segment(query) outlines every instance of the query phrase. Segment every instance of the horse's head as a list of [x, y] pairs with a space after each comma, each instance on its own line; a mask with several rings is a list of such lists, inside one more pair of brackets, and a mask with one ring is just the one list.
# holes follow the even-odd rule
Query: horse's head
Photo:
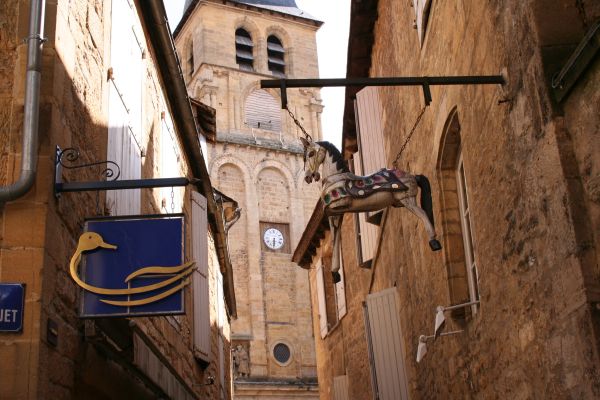
[[326, 153], [326, 149], [322, 147], [311, 139], [306, 139], [301, 137], [300, 139], [302, 142], [304, 149], [305, 177], [305, 181], [310, 184], [313, 180], [319, 182], [320, 178], [319, 168], [325, 159]]

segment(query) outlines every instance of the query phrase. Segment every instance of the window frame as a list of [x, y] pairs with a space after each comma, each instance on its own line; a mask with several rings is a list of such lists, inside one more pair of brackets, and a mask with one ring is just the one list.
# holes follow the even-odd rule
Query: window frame
[[[456, 185], [461, 225], [462, 240], [464, 248], [464, 261], [466, 270], [469, 295], [469, 302], [479, 301], [479, 276], [475, 254], [475, 247], [472, 232], [472, 216], [468, 192], [468, 187], [464, 164], [462, 148], [460, 147], [455, 170], [456, 176]], [[474, 316], [478, 311], [478, 304], [473, 304], [470, 308]]]
[[424, 44], [430, 17], [432, 5], [433, 0], [413, 0], [413, 7], [415, 11], [415, 18], [413, 26], [417, 31], [419, 42], [422, 49]]
[[[236, 52], [235, 57], [236, 65], [238, 65], [239, 69], [245, 71], [254, 72], [255, 70], [254, 64], [255, 60], [254, 50], [255, 48], [254, 41], [249, 31], [243, 27], [238, 27], [235, 31], [234, 40]], [[244, 51], [250, 53], [250, 58], [245, 58], [240, 56]], [[243, 43], [243, 40], [238, 40], [238, 37], [242, 37], [248, 39], [250, 43]], [[240, 60], [246, 60], [246, 62], [240, 62]], [[245, 35], [240, 34], [245, 32]]]
[[[282, 77], [286, 77], [286, 68], [285, 55], [286, 57], [285, 49], [281, 40], [277, 35], [271, 34], [267, 37], [267, 60], [268, 70], [275, 76]], [[270, 48], [269, 44], [274, 45], [270, 47], [274, 47], [277, 46], [281, 47], [281, 50], [274, 48]], [[274, 39], [278, 42], [276, 43], [271, 42], [271, 39]], [[278, 63], [274, 61], [281, 61], [281, 64]]]

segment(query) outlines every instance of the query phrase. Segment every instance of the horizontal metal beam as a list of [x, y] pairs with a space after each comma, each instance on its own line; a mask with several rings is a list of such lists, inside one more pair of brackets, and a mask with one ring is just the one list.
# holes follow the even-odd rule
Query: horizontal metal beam
[[500, 75], [491, 75], [489, 76], [453, 76], [431, 77], [391, 77], [369, 78], [343, 78], [321, 79], [289, 79], [261, 80], [261, 88], [276, 88], [285, 87], [290, 88], [313, 87], [335, 87], [358, 86], [403, 86], [442, 85], [458, 85], [481, 84], [504, 84], [506, 80]]
[[287, 88], [324, 87], [370, 86], [423, 86], [426, 105], [431, 102], [431, 94], [428, 86], [439, 85], [470, 85], [493, 84], [504, 84], [505, 80], [502, 75], [485, 75], [483, 76], [450, 76], [430, 77], [426, 76], [422, 77], [385, 77], [363, 78], [342, 78], [320, 79], [285, 79], [261, 80], [261, 88], [277, 88], [281, 89], [282, 108], [286, 108], [287, 104], [287, 94], [285, 93]]
[[192, 182], [188, 179], [184, 177], [180, 177], [176, 178], [164, 178], [150, 179], [128, 180], [106, 181], [84, 182], [77, 182], [55, 183], [55, 193], [70, 192], [110, 190], [138, 189], [147, 188], [170, 187], [175, 187], [186, 186]]

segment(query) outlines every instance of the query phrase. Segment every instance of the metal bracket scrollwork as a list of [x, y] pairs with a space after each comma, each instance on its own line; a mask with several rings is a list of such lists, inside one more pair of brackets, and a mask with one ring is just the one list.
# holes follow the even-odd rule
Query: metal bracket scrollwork
[[72, 147], [63, 149], [56, 145], [55, 174], [55, 195], [58, 199], [61, 191], [57, 190], [57, 184], [62, 184], [62, 168], [73, 169], [87, 168], [102, 165], [107, 165], [100, 173], [100, 177], [105, 178], [106, 181], [115, 181], [120, 177], [121, 171], [120, 167], [116, 162], [108, 160], [94, 162], [81, 164], [76, 164], [80, 157], [80, 153], [78, 149]]
[[[105, 164], [108, 166], [103, 170], [101, 172], [101, 176], [110, 181], [119, 179], [120, 174], [120, 166], [116, 162], [108, 160], [76, 165], [70, 165], [65, 163], [65, 158], [67, 163], [75, 163], [79, 158], [80, 154], [78, 150], [74, 148], [68, 148], [61, 150], [57, 145], [57, 155], [56, 164], [68, 169], [74, 169], [90, 167]], [[116, 175], [114, 174], [116, 169]]]
[[[75, 164], [79, 158], [79, 151], [74, 148], [67, 148], [63, 150], [58, 146], [56, 146], [55, 170], [54, 183], [54, 193], [56, 198], [60, 197], [61, 193], [66, 192], [98, 191], [103, 190], [117, 190], [168, 187], [182, 187], [191, 184], [197, 185], [199, 180], [193, 178], [189, 179], [185, 177], [119, 180], [121, 170], [118, 164], [113, 161], [100, 161], [82, 164]], [[76, 182], [62, 182], [62, 168], [75, 169], [93, 167], [99, 165], [107, 165], [100, 173], [104, 180], [88, 182], [74, 181]]]

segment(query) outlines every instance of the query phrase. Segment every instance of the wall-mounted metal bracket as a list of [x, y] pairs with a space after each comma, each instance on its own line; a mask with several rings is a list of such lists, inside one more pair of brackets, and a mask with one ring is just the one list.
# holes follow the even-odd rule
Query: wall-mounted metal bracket
[[491, 75], [489, 76], [459, 76], [423, 77], [392, 77], [370, 78], [345, 78], [323, 79], [287, 79], [261, 80], [261, 88], [279, 88], [281, 92], [282, 109], [286, 109], [287, 104], [286, 88], [325, 87], [369, 86], [422, 86], [426, 106], [430, 104], [432, 100], [430, 86], [437, 85], [466, 85], [505, 84], [505, 79], [500, 75]]
[[[62, 192], [68, 192], [94, 191], [107, 190], [116, 190], [167, 187], [180, 187], [197, 182], [184, 177], [126, 180], [117, 180], [120, 175], [120, 168], [117, 163], [110, 161], [101, 161], [84, 164], [74, 164], [79, 157], [78, 149], [70, 148], [62, 150], [56, 145], [55, 173], [54, 178], [54, 191], [55, 197], [59, 198]], [[92, 166], [107, 165], [99, 174], [107, 179], [104, 181], [80, 182], [62, 182], [62, 168], [74, 169], [94, 167]]]

